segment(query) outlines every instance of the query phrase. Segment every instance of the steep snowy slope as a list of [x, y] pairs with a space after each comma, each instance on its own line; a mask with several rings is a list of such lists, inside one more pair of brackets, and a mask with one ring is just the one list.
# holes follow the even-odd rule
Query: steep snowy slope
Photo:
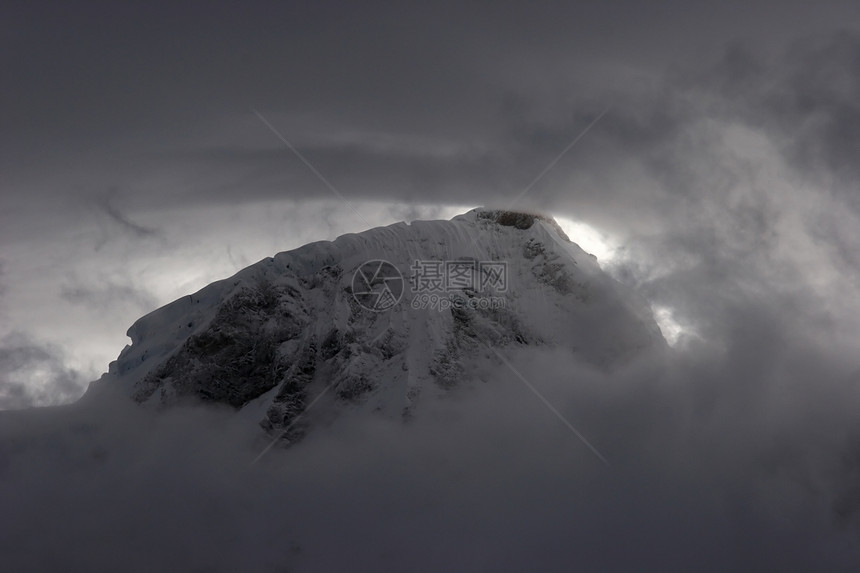
[[[264, 428], [286, 427], [308, 407], [308, 403], [327, 388], [333, 400], [395, 415], [408, 415], [423, 395], [442, 393], [458, 383], [472, 366], [483, 360], [498, 361], [489, 346], [559, 345], [578, 353], [583, 360], [604, 367], [622, 362], [645, 349], [666, 344], [646, 304], [601, 271], [595, 259], [569, 240], [553, 219], [528, 214], [476, 209], [447, 221], [399, 223], [277, 254], [139, 319], [128, 331], [132, 342], [88, 392], [88, 398], [118, 388], [141, 403], [165, 405], [194, 399], [222, 403], [260, 417]], [[625, 327], [609, 329], [600, 327], [606, 323]]]

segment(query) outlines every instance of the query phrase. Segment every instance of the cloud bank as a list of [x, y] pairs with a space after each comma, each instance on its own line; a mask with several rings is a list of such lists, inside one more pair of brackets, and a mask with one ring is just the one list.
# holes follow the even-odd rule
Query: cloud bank
[[693, 344], [685, 352], [646, 358], [608, 372], [594, 369], [563, 349], [506, 349], [513, 364], [610, 460], [606, 467], [511, 374], [488, 353], [461, 384], [438, 402], [422, 402], [411, 421], [391, 420], [323, 400], [308, 414], [313, 429], [300, 444], [272, 450], [257, 464], [251, 463], [267, 442], [251, 416], [196, 406], [154, 413], [117, 397], [71, 406], [5, 413], [0, 418], [4, 562], [12, 568], [82, 570], [230, 571], [239, 568], [262, 571], [363, 570], [463, 571], [535, 568], [545, 571], [624, 571], [647, 568], [669, 571], [851, 571], [860, 555], [860, 498], [856, 484], [860, 431], [854, 410], [858, 394], [855, 371], [830, 348], [811, 345], [798, 319], [785, 319], [760, 311], [753, 329], [747, 319], [728, 345]]

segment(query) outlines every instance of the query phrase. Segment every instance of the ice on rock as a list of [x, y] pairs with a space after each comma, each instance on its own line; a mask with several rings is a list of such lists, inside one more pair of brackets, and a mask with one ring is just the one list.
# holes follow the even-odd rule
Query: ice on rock
[[[269, 429], [286, 428], [304, 412], [312, 398], [329, 386], [333, 401], [395, 415], [408, 415], [422, 396], [444, 392], [460, 383], [474, 362], [492, 358], [485, 345], [501, 348], [534, 345], [562, 346], [577, 352], [581, 359], [602, 367], [623, 362], [646, 349], [663, 347], [664, 341], [646, 303], [600, 270], [596, 260], [573, 243], [552, 218], [528, 213], [475, 209], [448, 221], [416, 221], [410, 224], [400, 223], [309, 245], [273, 256], [142, 317], [127, 331], [132, 341], [100, 380], [91, 385], [89, 395], [117, 388], [137, 401], [164, 406], [195, 399], [266, 412], [260, 424]], [[410, 282], [416, 261], [453, 261], [504, 262], [507, 271], [505, 289], [451, 288], [436, 295], [466, 304], [431, 307], [411, 303], [421, 295]], [[400, 303], [378, 312], [363, 307], [352, 293], [355, 270], [372, 259], [390, 262], [404, 279]], [[497, 303], [484, 307], [467, 301], [492, 296]], [[304, 429], [297, 424], [291, 431], [301, 433]]]

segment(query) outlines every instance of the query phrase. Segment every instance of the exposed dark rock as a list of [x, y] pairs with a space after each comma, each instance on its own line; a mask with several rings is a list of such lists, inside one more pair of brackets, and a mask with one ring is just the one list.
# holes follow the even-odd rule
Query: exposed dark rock
[[182, 398], [196, 397], [202, 400], [224, 403], [237, 409], [278, 385], [289, 366], [288, 358], [278, 355], [277, 349], [282, 343], [299, 335], [306, 323], [294, 319], [296, 302], [291, 296], [284, 296], [288, 291], [263, 280], [255, 289], [244, 289], [222, 305], [208, 329], [188, 338], [179, 351], [137, 384], [133, 396], [137, 401], [146, 401], [159, 387], [164, 390], [159, 396]]
[[570, 239], [553, 218], [542, 214], [512, 211], [502, 210], [481, 210], [477, 212], [477, 219], [491, 220], [503, 226], [514, 227], [521, 230], [526, 230], [532, 227], [536, 221], [540, 220], [550, 224], [559, 235], [559, 236], [570, 243]]

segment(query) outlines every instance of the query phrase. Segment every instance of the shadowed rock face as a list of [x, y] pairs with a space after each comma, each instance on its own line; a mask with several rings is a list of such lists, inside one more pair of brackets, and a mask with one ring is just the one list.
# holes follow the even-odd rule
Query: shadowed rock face
[[495, 220], [498, 224], [505, 226], [512, 226], [524, 230], [532, 227], [535, 221], [539, 216], [516, 212], [504, 211], [498, 211]]
[[189, 337], [177, 352], [137, 383], [132, 397], [139, 402], [147, 401], [155, 391], [161, 392], [160, 399], [166, 400], [168, 389], [177, 397], [193, 396], [206, 401], [216, 401], [238, 408], [275, 387], [290, 367], [290, 359], [278, 350], [283, 344], [300, 336], [309, 319], [303, 311], [300, 290], [276, 287], [263, 280], [254, 288], [242, 289], [221, 305], [208, 328]]
[[[665, 345], [647, 306], [602, 272], [592, 257], [571, 242], [552, 219], [541, 215], [506, 211], [474, 210], [449, 221], [402, 223], [310, 245], [266, 259], [142, 318], [129, 330], [132, 342], [91, 391], [106, 385], [123, 387], [135, 401], [165, 407], [191, 399], [217, 403], [237, 409], [252, 408], [268, 430], [290, 427], [291, 437], [300, 437], [308, 422], [302, 417], [311, 399], [326, 390], [330, 401], [394, 415], [408, 415], [427, 395], [442, 395], [468, 378], [478, 361], [488, 359], [487, 347], [563, 346], [574, 350], [585, 361], [603, 367], [624, 362], [645, 349]], [[422, 293], [409, 291], [415, 261], [485, 261], [506, 264], [507, 282], [503, 287], [462, 286], [435, 293], [447, 306], [425, 307], [416, 304]], [[353, 295], [355, 272], [368, 260], [385, 260], [399, 272], [405, 285], [403, 297], [397, 305], [382, 312], [366, 309]], [[606, 324], [621, 325], [617, 332], [607, 332]], [[491, 299], [501, 303], [492, 305], [475, 304]]]

